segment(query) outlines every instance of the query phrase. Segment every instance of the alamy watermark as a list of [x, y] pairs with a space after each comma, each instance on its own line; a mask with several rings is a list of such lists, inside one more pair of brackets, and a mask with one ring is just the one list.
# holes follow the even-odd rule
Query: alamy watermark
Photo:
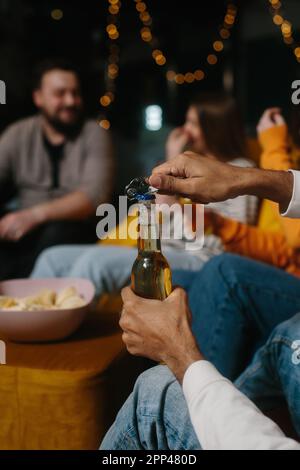
[[292, 87], [291, 85], [292, 90], [294, 90], [291, 97], [292, 103], [295, 105], [299, 105], [300, 103], [300, 80], [296, 80], [292, 82]]
[[294, 351], [292, 355], [292, 363], [295, 365], [299, 365], [300, 363], [300, 340], [295, 340], [292, 344], [291, 348], [292, 348]]
[[0, 341], [0, 365], [5, 365], [6, 363], [6, 345], [4, 341]]
[[[102, 240], [108, 239], [113, 240], [117, 239], [122, 240], [130, 239], [135, 241], [139, 238], [144, 238], [149, 237], [149, 231], [141, 229], [146, 226], [151, 228], [150, 238], [161, 238], [161, 240], [181, 240], [185, 242], [185, 249], [189, 251], [194, 251], [203, 248], [204, 242], [204, 206], [200, 204], [194, 204], [190, 203], [186, 204], [175, 203], [171, 206], [167, 204], [152, 204], [149, 212], [142, 203], [138, 203], [133, 205], [128, 208], [128, 201], [127, 196], [120, 196], [118, 212], [119, 216], [117, 221], [117, 212], [115, 207], [111, 204], [101, 204], [97, 209], [96, 215], [101, 217], [96, 229], [97, 237]], [[154, 228], [160, 225], [160, 231]], [[114, 229], [118, 224], [118, 230]]]
[[4, 81], [2, 80], [0, 80], [0, 104], [6, 104], [6, 85]]

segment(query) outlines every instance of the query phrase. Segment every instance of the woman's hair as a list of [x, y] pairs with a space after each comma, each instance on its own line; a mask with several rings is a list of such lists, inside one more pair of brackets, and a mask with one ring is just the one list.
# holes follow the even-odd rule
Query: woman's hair
[[219, 159], [227, 161], [237, 158], [247, 156], [247, 148], [244, 127], [235, 99], [223, 93], [208, 93], [199, 96], [190, 103], [190, 106], [195, 108], [197, 112], [199, 121], [208, 150]]
[[300, 148], [300, 106], [298, 105], [294, 105], [291, 112], [289, 130], [292, 140], [295, 145]]

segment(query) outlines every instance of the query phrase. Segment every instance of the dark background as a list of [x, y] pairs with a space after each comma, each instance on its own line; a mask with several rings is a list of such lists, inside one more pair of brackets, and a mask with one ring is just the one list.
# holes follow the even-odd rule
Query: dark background
[[[299, 77], [299, 66], [292, 52], [283, 42], [280, 30], [272, 22], [268, 0], [240, 0], [236, 2], [239, 8], [236, 24], [217, 65], [211, 68], [205, 80], [194, 84], [170, 87], [165, 77], [166, 69], [155, 65], [148, 45], [141, 40], [139, 32], [141, 25], [133, 0], [122, 0], [120, 34], [120, 74], [116, 82], [116, 100], [107, 113], [112, 125], [119, 163], [119, 188], [130, 175], [148, 172], [152, 165], [163, 157], [163, 144], [170, 127], [181, 123], [189, 100], [197, 92], [223, 88], [225, 75], [232, 81], [232, 91], [238, 99], [250, 134], [254, 133], [256, 122], [265, 107], [276, 105], [282, 106], [286, 115], [290, 106], [291, 82]], [[0, 107], [0, 131], [13, 121], [34, 112], [31, 100], [31, 76], [35, 64], [46, 57], [63, 56], [71, 58], [78, 66], [81, 72], [87, 111], [90, 116], [97, 117], [101, 111], [98, 98], [105, 92], [104, 72], [108, 53], [108, 40], [105, 30], [107, 19], [107, 0], [0, 0], [0, 79], [7, 83], [7, 104]], [[153, 30], [174, 67], [182, 71], [194, 70], [202, 67], [224, 16], [225, 4], [224, 0], [147, 0], [147, 5], [153, 20]], [[163, 110], [164, 124], [162, 131], [152, 132], [144, 130], [143, 113], [147, 104], [160, 104]], [[293, 23], [295, 39], [300, 40], [300, 0], [282, 0], [285, 17]], [[57, 22], [51, 18], [51, 11], [59, 7], [64, 13], [63, 19]]]

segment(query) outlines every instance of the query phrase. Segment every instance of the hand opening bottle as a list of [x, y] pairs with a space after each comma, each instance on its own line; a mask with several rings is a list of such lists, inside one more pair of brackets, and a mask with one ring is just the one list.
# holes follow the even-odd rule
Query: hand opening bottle
[[160, 225], [155, 209], [155, 196], [152, 194], [147, 194], [144, 193], [140, 201], [137, 194], [135, 198], [139, 201], [139, 228], [138, 251], [138, 255], [132, 267], [131, 280], [131, 287], [136, 294], [142, 297], [151, 299], [164, 300], [171, 293], [172, 289], [171, 269], [166, 259], [161, 252]]

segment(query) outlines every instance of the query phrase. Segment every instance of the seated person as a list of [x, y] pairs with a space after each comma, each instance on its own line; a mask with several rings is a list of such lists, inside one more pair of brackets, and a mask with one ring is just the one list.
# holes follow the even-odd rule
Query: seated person
[[[206, 155], [207, 159], [225, 161], [235, 166], [248, 167], [254, 166], [246, 157], [245, 140], [242, 126], [235, 101], [231, 98], [223, 95], [209, 95], [201, 97], [198, 101], [194, 101], [188, 108], [185, 125], [171, 133], [166, 146], [167, 161], [171, 161], [174, 156], [188, 146]], [[99, 246], [89, 247], [88, 246], [57, 247], [46, 250], [38, 259], [32, 274], [33, 277], [82, 277], [90, 279], [95, 284], [97, 295], [107, 292], [117, 291], [129, 282], [131, 267], [137, 255], [136, 247], [132, 248], [121, 246]], [[222, 246], [216, 236], [206, 237], [204, 248], [191, 251], [185, 250], [186, 240], [162, 240], [162, 249], [168, 260], [172, 269], [180, 269], [199, 270], [207, 260], [217, 254], [223, 253]], [[254, 223], [256, 218], [257, 197], [251, 196], [242, 196], [231, 202], [222, 202], [210, 205], [216, 212], [246, 223]], [[167, 198], [158, 196], [158, 203], [166, 202], [170, 204], [177, 201], [175, 197]]]
[[[298, 276], [300, 275], [300, 258], [299, 254], [300, 244], [300, 219], [288, 219], [280, 216], [277, 204], [271, 201], [265, 200], [262, 206], [259, 226], [251, 226], [231, 219], [225, 218], [218, 214], [206, 210], [206, 222], [211, 232], [220, 237], [226, 251], [239, 254], [271, 264]], [[258, 125], [259, 140], [263, 149], [261, 160], [261, 167], [265, 169], [280, 170], [286, 170], [290, 168], [299, 168], [300, 153], [299, 140], [300, 116], [295, 114], [291, 131], [291, 135], [289, 139], [287, 126], [278, 108], [272, 108], [265, 111]], [[267, 214], [268, 222], [274, 229], [270, 230], [263, 220]]]
[[[296, 431], [300, 437], [300, 407], [298, 393], [300, 382], [300, 315], [299, 280], [281, 271], [259, 263], [229, 255], [223, 255], [210, 261], [192, 282], [190, 289], [190, 302], [194, 296], [199, 316], [203, 315], [202, 332], [197, 325], [198, 345], [190, 329], [190, 315], [186, 294], [177, 287], [165, 301], [138, 298], [128, 286], [121, 292], [124, 304], [120, 322], [123, 332], [123, 339], [130, 353], [167, 364], [155, 367], [142, 374], [101, 445], [101, 450], [185, 450], [206, 449], [275, 450], [300, 449], [300, 444], [286, 437], [276, 424], [260, 412], [258, 405], [263, 411], [273, 406], [283, 398], [287, 401]], [[150, 179], [150, 183], [161, 190], [185, 195], [204, 203], [232, 198], [247, 193], [274, 200], [287, 217], [300, 217], [300, 172], [277, 172], [235, 168], [191, 154], [185, 154], [157, 168]], [[249, 363], [252, 348], [252, 362], [236, 380], [236, 387], [207, 360], [213, 360], [227, 377], [236, 378]], [[248, 334], [249, 328], [255, 332], [251, 347]], [[245, 340], [250, 348], [245, 356]]]
[[[261, 146], [263, 150], [260, 163], [261, 168], [273, 170], [287, 170], [291, 168], [296, 169], [300, 169], [300, 110], [295, 105], [292, 109], [289, 125], [288, 127], [281, 113], [279, 108], [271, 108], [266, 110], [261, 118], [257, 128], [259, 140]], [[272, 217], [276, 218], [281, 232], [285, 237], [288, 245], [295, 249], [300, 248], [300, 221], [282, 217], [280, 217], [277, 204], [271, 201], [265, 201], [265, 204], [272, 213]]]
[[[109, 135], [94, 122], [85, 119], [78, 75], [73, 66], [62, 60], [44, 62], [37, 68], [33, 96], [34, 102], [39, 111], [37, 115], [22, 120], [10, 126], [1, 136], [0, 145], [0, 279], [29, 276], [38, 254], [47, 247], [64, 243], [91, 243], [95, 241], [95, 215], [96, 207], [110, 198], [112, 187], [112, 159]], [[17, 198], [18, 210], [9, 213], [4, 205], [12, 198]]]

